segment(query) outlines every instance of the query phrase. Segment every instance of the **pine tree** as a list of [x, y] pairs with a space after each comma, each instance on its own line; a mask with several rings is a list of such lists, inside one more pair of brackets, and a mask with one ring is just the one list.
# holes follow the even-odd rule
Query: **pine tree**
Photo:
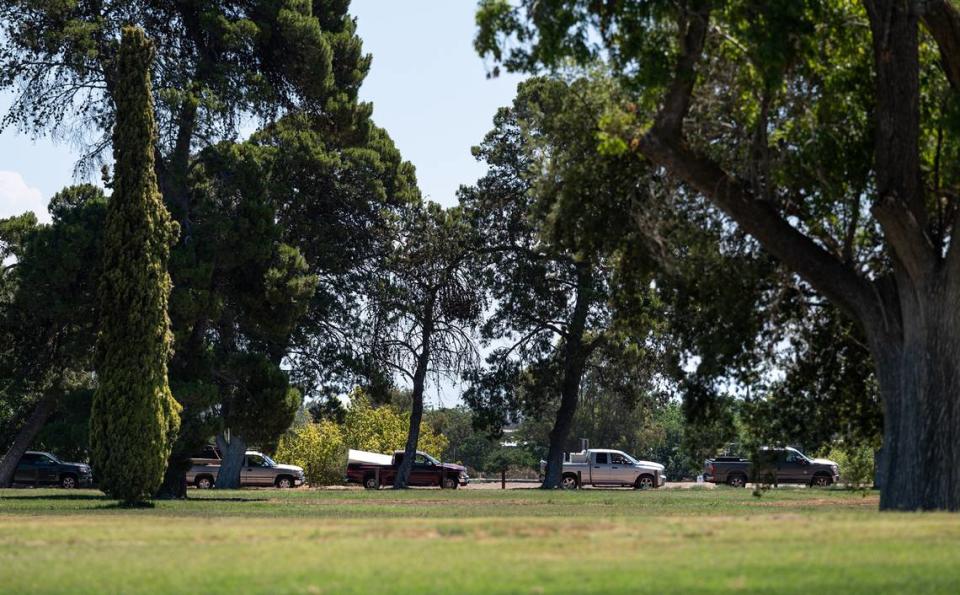
[[95, 472], [104, 493], [131, 504], [149, 498], [160, 486], [173, 440], [179, 427], [179, 404], [174, 400], [168, 385], [167, 366], [173, 348], [167, 306], [171, 285], [167, 267], [170, 248], [179, 233], [159, 194], [154, 167], [154, 148], [157, 135], [150, 83], [150, 69], [155, 47], [140, 28], [125, 27], [116, 63], [116, 83], [113, 92], [117, 116], [113, 136], [115, 172], [113, 193], [109, 203], [105, 233], [103, 273], [99, 289], [101, 323], [97, 347], [98, 386], [91, 413], [91, 439]]

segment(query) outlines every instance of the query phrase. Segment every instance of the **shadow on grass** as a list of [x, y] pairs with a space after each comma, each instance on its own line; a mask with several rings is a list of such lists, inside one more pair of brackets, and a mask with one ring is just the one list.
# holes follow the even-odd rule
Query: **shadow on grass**
[[37, 494], [35, 495], [16, 495], [12, 496], [4, 495], [0, 495], [0, 501], [9, 500], [32, 500], [36, 501], [43, 500], [110, 500], [105, 495], [87, 494]]

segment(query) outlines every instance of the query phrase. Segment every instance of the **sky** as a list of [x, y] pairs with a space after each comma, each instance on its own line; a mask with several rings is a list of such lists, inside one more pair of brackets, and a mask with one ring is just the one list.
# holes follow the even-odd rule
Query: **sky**
[[[473, 159], [469, 148], [479, 143], [490, 128], [496, 108], [510, 104], [520, 77], [505, 74], [496, 79], [486, 79], [487, 65], [473, 50], [475, 0], [410, 0], [403, 2], [384, 0], [352, 0], [351, 13], [357, 17], [359, 33], [366, 52], [373, 55], [371, 70], [361, 90], [361, 99], [374, 103], [374, 119], [391, 135], [404, 157], [415, 165], [423, 197], [449, 206], [456, 203], [455, 191], [462, 184], [471, 184], [484, 173], [484, 167]], [[32, 139], [9, 129], [0, 134], [0, 218], [33, 210], [41, 220], [49, 220], [45, 207], [54, 192], [74, 182], [99, 180], [74, 180], [72, 173], [78, 153], [73, 147], [44, 138]], [[11, 102], [11, 95], [0, 94], [0, 114], [5, 113]]]

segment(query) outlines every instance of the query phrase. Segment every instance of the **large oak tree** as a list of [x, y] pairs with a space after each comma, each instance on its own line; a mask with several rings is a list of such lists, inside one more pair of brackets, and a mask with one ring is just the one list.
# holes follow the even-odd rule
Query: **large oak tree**
[[957, 87], [960, 83], [960, 12], [953, 1], [864, 0], [858, 3], [823, 0], [767, 3], [752, 0], [600, 2], [573, 0], [525, 0], [516, 6], [502, 0], [481, 2], [477, 50], [514, 69], [551, 68], [603, 54], [619, 69], [624, 83], [634, 90], [633, 120], [619, 129], [630, 150], [689, 189], [709, 199], [769, 252], [860, 324], [873, 358], [884, 409], [884, 443], [880, 459], [881, 509], [960, 509], [960, 447], [956, 438], [960, 420], [960, 314], [955, 306], [960, 295], [960, 249], [952, 240], [957, 212]]

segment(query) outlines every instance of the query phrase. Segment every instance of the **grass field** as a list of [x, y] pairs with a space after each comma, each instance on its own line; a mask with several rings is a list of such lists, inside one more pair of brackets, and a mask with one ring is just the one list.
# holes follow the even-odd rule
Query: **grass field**
[[192, 492], [189, 502], [158, 502], [153, 509], [122, 510], [94, 491], [0, 490], [0, 591], [7, 593], [67, 592], [76, 593], [237, 593], [449, 592], [466, 593], [742, 592], [960, 593], [960, 515], [877, 513], [877, 495], [842, 491], [802, 489], [773, 490], [756, 499], [749, 490], [697, 490], [542, 492], [538, 490], [379, 491], [331, 490]]

